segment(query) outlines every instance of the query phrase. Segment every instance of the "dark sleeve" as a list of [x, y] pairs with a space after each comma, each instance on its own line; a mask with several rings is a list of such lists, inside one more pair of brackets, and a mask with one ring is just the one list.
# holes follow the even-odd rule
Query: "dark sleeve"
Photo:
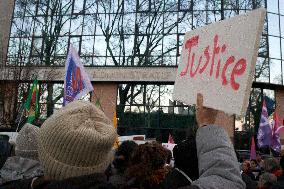
[[20, 180], [12, 181], [8, 182], [1, 186], [0, 187], [2, 189], [31, 189], [31, 186], [32, 178], [30, 179]]
[[178, 189], [201, 189], [199, 187], [194, 185], [190, 185], [190, 186], [181, 187]]

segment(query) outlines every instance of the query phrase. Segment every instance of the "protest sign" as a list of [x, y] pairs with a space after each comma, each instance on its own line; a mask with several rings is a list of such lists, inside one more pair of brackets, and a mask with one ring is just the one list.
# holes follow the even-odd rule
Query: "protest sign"
[[260, 38], [263, 28], [265, 13], [265, 9], [257, 9], [246, 14], [227, 19], [223, 21], [206, 26], [186, 33], [182, 50], [181, 61], [177, 71], [174, 89], [174, 99], [185, 103], [189, 105], [196, 103], [197, 93], [202, 93], [204, 101], [204, 106], [220, 110], [230, 114], [235, 114], [240, 115], [246, 110], [249, 98], [250, 90], [254, 74], [256, 61]]
[[174, 148], [176, 144], [168, 143], [162, 143], [162, 146], [167, 149], [171, 151], [172, 153], [172, 157], [173, 155], [173, 148]]

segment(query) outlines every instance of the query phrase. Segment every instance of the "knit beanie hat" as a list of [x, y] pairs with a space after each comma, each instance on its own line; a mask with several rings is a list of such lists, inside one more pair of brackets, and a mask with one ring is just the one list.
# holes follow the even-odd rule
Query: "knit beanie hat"
[[38, 160], [38, 138], [39, 128], [29, 123], [26, 123], [19, 132], [17, 137], [16, 139], [15, 152], [16, 156], [19, 156], [25, 158], [31, 159]]
[[112, 149], [114, 143], [117, 136], [116, 131], [112, 125], [111, 122], [100, 109], [90, 102], [80, 101], [78, 100], [70, 103], [56, 112], [44, 122], [40, 129], [39, 136], [39, 158], [44, 168], [45, 175], [53, 179], [58, 180], [66, 179], [67, 178], [96, 173], [103, 173], [112, 161], [114, 156]]

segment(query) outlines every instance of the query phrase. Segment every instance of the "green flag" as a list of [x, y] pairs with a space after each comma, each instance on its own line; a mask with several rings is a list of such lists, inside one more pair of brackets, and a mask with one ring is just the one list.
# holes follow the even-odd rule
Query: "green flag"
[[96, 107], [100, 108], [101, 109], [102, 109], [101, 105], [100, 100], [98, 97], [95, 103]]
[[28, 98], [25, 104], [25, 109], [27, 110], [28, 120], [27, 122], [30, 123], [32, 123], [34, 119], [35, 119], [38, 114], [38, 102], [39, 88], [37, 79], [35, 79], [32, 86], [31, 90], [30, 90]]

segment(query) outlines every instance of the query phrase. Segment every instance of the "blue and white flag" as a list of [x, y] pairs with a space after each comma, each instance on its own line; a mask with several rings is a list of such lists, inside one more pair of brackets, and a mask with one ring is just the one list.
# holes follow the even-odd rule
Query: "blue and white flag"
[[269, 122], [268, 118], [268, 114], [266, 105], [265, 100], [263, 100], [263, 104], [262, 109], [260, 122], [257, 137], [258, 141], [258, 145], [261, 149], [261, 147], [269, 146], [271, 145], [272, 133], [272, 129]]
[[73, 47], [74, 46], [70, 45], [68, 54], [65, 67], [64, 86], [64, 93], [63, 106], [73, 101], [82, 97], [88, 93], [94, 90], [89, 78], [80, 60], [80, 58], [77, 52]]

